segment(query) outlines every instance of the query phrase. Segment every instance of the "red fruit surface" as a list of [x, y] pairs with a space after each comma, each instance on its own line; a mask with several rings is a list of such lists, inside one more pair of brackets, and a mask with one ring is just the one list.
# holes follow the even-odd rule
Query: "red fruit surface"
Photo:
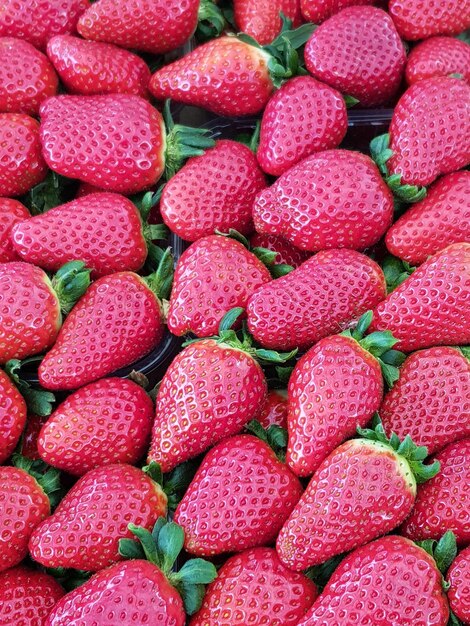
[[393, 535], [381, 538], [354, 551], [343, 560], [332, 575], [323, 592], [318, 598], [305, 618], [299, 622], [297, 626], [340, 626], [366, 624], [380, 626], [445, 626], [449, 617], [448, 603], [442, 586], [442, 577], [433, 558], [422, 549], [403, 537]]
[[14, 249], [10, 236], [11, 230], [14, 224], [30, 217], [29, 212], [25, 206], [16, 200], [5, 198], [0, 198], [0, 213], [1, 217], [0, 224], [0, 263], [20, 260]]
[[390, 126], [390, 148], [394, 155], [386, 162], [391, 174], [400, 174], [402, 184], [419, 185], [427, 185], [433, 182], [438, 176], [458, 170], [470, 162], [470, 86], [461, 79], [446, 77], [438, 77], [420, 81], [413, 85], [403, 94], [395, 108]]
[[468, 487], [470, 483], [470, 438], [452, 443], [435, 455], [434, 460], [440, 461], [440, 471], [436, 476], [418, 487], [416, 502], [411, 514], [406, 520], [401, 529], [403, 535], [415, 541], [440, 537], [446, 532], [450, 530], [454, 532], [458, 544], [464, 546], [470, 544], [470, 493]]
[[456, 557], [448, 571], [447, 576], [447, 580], [450, 584], [450, 588], [448, 591], [448, 598], [451, 609], [458, 618], [465, 624], [470, 624], [470, 547], [465, 549]]
[[304, 20], [315, 24], [319, 24], [346, 7], [358, 5], [367, 5], [376, 4], [376, 0], [300, 0], [301, 11]]
[[315, 79], [307, 76], [300, 76], [287, 81], [270, 99], [263, 114], [257, 157], [262, 169], [267, 173], [277, 177], [304, 158], [316, 152], [338, 147], [346, 134], [348, 122], [345, 102], [340, 93]]
[[4, 462], [13, 452], [20, 438], [26, 422], [26, 404], [23, 398], [8, 376], [0, 369], [0, 464]]
[[201, 239], [194, 243], [183, 253], [178, 261], [175, 273], [167, 318], [168, 329], [178, 337], [190, 332], [201, 338], [217, 334], [219, 323], [227, 312], [235, 307], [245, 307], [249, 298], [258, 287], [271, 281], [271, 276], [265, 265], [239, 242], [223, 236], [213, 235]]
[[266, 181], [254, 154], [247, 146], [232, 140], [219, 140], [214, 147], [208, 150], [201, 156], [191, 158], [164, 187], [160, 204], [161, 214], [166, 225], [176, 234], [187, 241], [195, 241], [202, 237], [214, 234], [217, 231], [226, 233], [232, 228], [247, 236], [253, 229], [251, 207], [257, 193], [266, 187]]
[[25, 114], [3, 113], [0, 117], [0, 196], [18, 196], [27, 192], [34, 186], [43, 180], [47, 173], [47, 167], [42, 155], [39, 134], [39, 122]]
[[287, 404], [287, 396], [286, 392], [271, 390], [268, 393], [265, 404], [264, 404], [261, 412], [257, 418], [261, 425], [266, 429], [272, 425], [276, 425], [282, 428], [287, 428], [287, 415], [288, 411]]
[[182, 462], [199, 454], [222, 439], [238, 432], [252, 419], [256, 418], [265, 402], [267, 391], [266, 379], [260, 366], [250, 355], [224, 344], [219, 344], [212, 340], [204, 340], [187, 346], [177, 355], [168, 368], [160, 385], [157, 399], [156, 414], [148, 460], [158, 462], [165, 473]]
[[281, 236], [302, 250], [316, 251], [334, 248], [347, 248], [363, 250], [377, 242], [391, 225], [393, 214], [393, 197], [373, 161], [367, 155], [347, 150], [326, 150], [306, 158], [287, 171], [270, 187], [259, 193], [253, 205], [253, 217], [256, 230], [261, 233]]
[[40, 416], [32, 413], [28, 413], [26, 421], [26, 425], [22, 434], [19, 452], [22, 456], [32, 460], [39, 460], [40, 456], [38, 450], [38, 438], [41, 429], [48, 419], [48, 416]]
[[158, 517], [166, 515], [167, 498], [160, 486], [141, 470], [133, 466], [122, 464], [115, 464], [96, 468], [80, 478], [60, 502], [53, 515], [43, 521], [32, 534], [29, 544], [31, 557], [46, 567], [63, 567], [93, 571], [102, 569], [122, 559], [118, 552], [118, 543], [120, 538], [134, 538], [128, 527], [129, 523], [151, 529]]
[[470, 27], [470, 0], [441, 0], [431, 3], [427, 0], [389, 0], [389, 11], [401, 36], [407, 40], [415, 40], [426, 39], [435, 35], [455, 35]]
[[121, 626], [137, 626], [141, 624], [152, 624], [160, 626], [185, 626], [185, 615], [182, 601], [178, 593], [169, 583], [159, 568], [147, 561], [139, 560], [131, 560], [126, 562], [116, 564], [96, 574], [88, 581], [62, 598], [51, 612], [45, 626], [70, 626], [71, 624], [83, 626], [116, 626], [116, 618]]
[[378, 8], [370, 6], [351, 6], [332, 16], [313, 32], [305, 48], [305, 61], [307, 69], [314, 77], [336, 89], [359, 100], [361, 106], [376, 106], [387, 102], [396, 94], [402, 79], [406, 62], [406, 51], [392, 20], [386, 12]]
[[103, 188], [95, 186], [85, 182], [81, 182], [79, 185], [77, 192], [75, 197], [78, 198], [94, 193], [98, 193], [105, 192]]
[[286, 264], [296, 268], [298, 267], [311, 256], [311, 253], [297, 248], [283, 238], [275, 235], [261, 234], [255, 232], [250, 238], [250, 245], [253, 247], [259, 247], [266, 248], [277, 253], [276, 262], [278, 264]]
[[299, 0], [234, 0], [233, 6], [234, 12], [234, 19], [238, 30], [243, 32], [249, 35], [258, 41], [261, 45], [270, 44], [276, 37], [280, 33], [282, 24], [280, 14], [282, 12], [284, 16], [291, 20], [294, 26], [298, 26], [300, 22], [300, 13]]
[[50, 515], [50, 503], [47, 496], [34, 478], [23, 470], [8, 466], [2, 466], [0, 470], [0, 572], [18, 564], [27, 556], [29, 539], [34, 529], [46, 518]]
[[466, 170], [444, 175], [432, 185], [424, 199], [409, 208], [388, 231], [385, 240], [388, 250], [395, 256], [413, 265], [422, 264], [427, 258], [453, 243], [470, 241], [470, 172]]
[[239, 435], [224, 440], [208, 452], [175, 512], [174, 520], [185, 530], [185, 548], [189, 553], [201, 556], [209, 556], [226, 552], [240, 552], [244, 549], [272, 543], [302, 494], [303, 489], [297, 477], [279, 460], [268, 444], [251, 435]]
[[257, 341], [267, 348], [287, 350], [297, 347], [304, 349], [309, 347], [324, 337], [344, 330], [365, 312], [383, 300], [386, 295], [385, 279], [381, 268], [367, 256], [351, 250], [340, 249], [320, 252], [287, 275], [257, 289], [250, 298], [247, 306], [248, 328]]
[[413, 49], [408, 57], [405, 76], [408, 83], [410, 85], [421, 80], [438, 76], [448, 76], [452, 74], [460, 74], [468, 82], [470, 82], [470, 44], [453, 37], [433, 37], [420, 43]]
[[290, 571], [280, 561], [275, 551], [269, 548], [255, 548], [247, 550], [228, 559], [218, 572], [216, 580], [208, 586], [201, 610], [190, 620], [190, 626], [245, 626], [249, 624], [255, 626], [263, 624], [267, 626], [296, 626], [300, 618], [304, 616], [318, 595], [317, 586], [302, 574]]
[[160, 304], [157, 298], [141, 277], [131, 272], [119, 272], [108, 276], [102, 277], [93, 283], [68, 316], [52, 349], [46, 354], [39, 368], [39, 378], [41, 385], [47, 389], [74, 389], [107, 375], [122, 367], [130, 364], [149, 353], [162, 339], [164, 328]]
[[470, 243], [460, 243], [451, 245], [432, 256], [417, 269], [406, 280], [387, 296], [375, 309], [370, 331], [383, 330], [390, 330], [399, 341], [393, 348], [407, 352], [436, 345], [465, 345], [470, 343]]
[[145, 453], [149, 443], [154, 411], [153, 404], [150, 398], [140, 386], [130, 380], [118, 378], [108, 378], [90, 384], [73, 393], [55, 410], [41, 430], [38, 442], [39, 454], [46, 463], [74, 475], [82, 475], [96, 467], [117, 463], [136, 464]]
[[233, 116], [256, 114], [262, 111], [274, 88], [267, 69], [270, 55], [233, 37], [224, 36], [201, 45], [183, 57], [157, 71], [152, 77], [149, 87], [152, 94], [159, 100], [170, 98], [175, 101], [204, 108], [218, 115]]
[[75, 200], [16, 224], [12, 230], [11, 239], [18, 255], [24, 260], [50, 271], [56, 271], [66, 262], [79, 259], [85, 262], [87, 267], [93, 270], [94, 278], [121, 271], [137, 271], [142, 267], [147, 256], [147, 246], [143, 231], [142, 220], [138, 209], [130, 200], [120, 195], [111, 193], [95, 193]]
[[138, 56], [116, 46], [109, 44], [83, 40], [77, 37], [66, 35], [61, 35], [53, 38], [48, 42], [47, 53], [68, 92], [73, 94], [92, 95], [111, 93], [122, 93], [138, 95], [143, 97], [147, 97], [147, 86], [150, 79], [150, 70], [144, 61]]
[[162, 115], [145, 100], [137, 96], [125, 94], [110, 94], [98, 96], [70, 96], [66, 95], [50, 98], [41, 108], [41, 139], [44, 157], [51, 169], [64, 176], [81, 180], [107, 190], [129, 194], [144, 190], [155, 184], [163, 173], [165, 133]]
[[379, 412], [386, 433], [389, 438], [394, 431], [402, 440], [408, 433], [416, 445], [428, 447], [428, 454], [432, 454], [452, 442], [465, 437], [470, 437], [470, 363], [457, 348], [435, 347], [416, 352], [408, 357], [401, 368], [400, 377], [393, 387], [385, 396]]

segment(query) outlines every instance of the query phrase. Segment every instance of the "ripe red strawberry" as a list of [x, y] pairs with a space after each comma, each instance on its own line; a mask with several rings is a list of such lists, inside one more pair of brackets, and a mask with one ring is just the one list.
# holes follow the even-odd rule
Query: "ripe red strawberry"
[[64, 594], [64, 590], [54, 578], [48, 574], [22, 566], [18, 566], [0, 574], [0, 623], [5, 626], [44, 626], [47, 617], [55, 605]]
[[5, 198], [0, 198], [0, 213], [2, 217], [0, 224], [0, 263], [21, 260], [15, 251], [11, 241], [10, 234], [12, 228], [14, 224], [30, 217], [29, 212], [25, 206], [16, 200]]
[[318, 595], [317, 586], [302, 574], [290, 571], [281, 563], [275, 551], [269, 548], [254, 548], [233, 556], [227, 560], [219, 570], [216, 579], [207, 589], [201, 609], [190, 621], [190, 626], [245, 626], [249, 624], [296, 626], [300, 618], [304, 616]]
[[211, 235], [194, 242], [183, 254], [177, 262], [167, 318], [168, 329], [175, 335], [182, 336], [190, 331], [199, 337], [206, 337], [216, 334], [219, 324], [226, 313], [235, 307], [245, 307], [249, 297], [260, 286], [271, 281], [271, 276], [265, 265], [251, 252], [246, 249], [239, 241], [219, 235]]
[[393, 213], [393, 198], [379, 171], [370, 158], [361, 153], [347, 150], [327, 150], [308, 157], [284, 173], [272, 186], [259, 193], [253, 205], [253, 216], [256, 230], [261, 233], [275, 234], [283, 237], [302, 250], [317, 251], [332, 248], [349, 248], [362, 250], [376, 243], [391, 225]]
[[269, 101], [263, 114], [257, 158], [263, 170], [270, 175], [279, 176], [302, 159], [316, 152], [336, 148], [342, 142], [347, 130], [347, 117], [346, 104], [340, 93], [310, 77], [300, 76], [287, 81]]
[[469, 591], [470, 587], [470, 546], [460, 552], [449, 569], [447, 575], [447, 581], [451, 585], [447, 593], [450, 606], [451, 609], [458, 619], [464, 624], [470, 624], [470, 595]]
[[435, 347], [416, 352], [408, 357], [401, 368], [399, 380], [386, 395], [379, 411], [385, 432], [391, 437], [392, 431], [402, 438], [409, 434], [416, 445], [426, 446], [430, 455], [450, 443], [464, 437], [470, 437], [470, 363], [458, 349], [443, 347]]
[[0, 464], [4, 463], [7, 458], [11, 456], [20, 438], [26, 422], [26, 417], [27, 409], [25, 401], [16, 387], [6, 373], [0, 370]]
[[287, 404], [287, 395], [285, 391], [273, 390], [269, 390], [266, 400], [260, 413], [257, 418], [263, 428], [268, 429], [272, 424], [283, 428], [287, 428], [287, 415], [288, 411]]
[[365, 5], [376, 4], [378, 0], [300, 0], [300, 3], [302, 15], [305, 21], [319, 24], [338, 12], [347, 7], [357, 5]]
[[380, 303], [376, 306], [370, 330], [390, 330], [399, 341], [395, 348], [408, 352], [436, 345], [465, 345], [470, 343], [470, 243], [457, 243], [449, 246], [428, 259]]
[[359, 624], [367, 624], [379, 626], [446, 626], [449, 616], [449, 608], [442, 582], [442, 575], [438, 568], [434, 559], [424, 550], [401, 536], [391, 535], [377, 540], [354, 551], [342, 561], [304, 619], [299, 621], [297, 626], [333, 626]]
[[28, 413], [26, 420], [26, 424], [22, 434], [18, 452], [24, 457], [31, 460], [40, 460], [40, 456], [38, 450], [38, 439], [41, 429], [48, 419], [49, 415], [43, 415], [43, 416], [32, 413]]
[[300, 22], [300, 13], [299, 0], [234, 0], [233, 6], [234, 12], [234, 19], [238, 30], [243, 32], [254, 38], [259, 44], [263, 45], [271, 43], [281, 31], [282, 27], [280, 12], [297, 26]]
[[69, 35], [59, 35], [49, 40], [47, 47], [47, 53], [68, 92], [73, 94], [92, 95], [111, 93], [124, 93], [147, 97], [147, 86], [150, 79], [150, 70], [144, 61], [138, 56], [111, 44], [88, 41]]
[[275, 235], [255, 233], [251, 235], [249, 242], [252, 248], [258, 247], [267, 249], [276, 253], [276, 263], [281, 264], [285, 264], [295, 268], [298, 267], [311, 256], [311, 252], [300, 250], [283, 238]]
[[389, 11], [401, 36], [407, 40], [415, 40], [426, 39], [435, 35], [455, 35], [470, 27], [470, 4], [468, 0], [447, 0], [443, 2], [436, 2], [430, 3], [425, 0], [389, 0]]
[[314, 31], [305, 48], [305, 61], [307, 69], [314, 77], [336, 89], [359, 100], [362, 106], [374, 106], [386, 103], [395, 95], [401, 83], [406, 63], [406, 51], [392, 20], [386, 12], [378, 8], [370, 6], [351, 6], [332, 16]]
[[32, 558], [47, 567], [63, 567], [94, 571], [100, 570], [122, 559], [117, 549], [120, 538], [132, 538], [132, 534], [128, 527], [129, 523], [140, 525], [150, 530], [158, 518], [166, 514], [167, 498], [159, 485], [140, 469], [126, 464], [114, 464], [92, 470], [80, 478], [62, 500], [53, 514], [36, 527], [30, 538], [29, 549]]
[[405, 74], [407, 82], [410, 85], [421, 80], [438, 76], [448, 76], [452, 74], [459, 74], [468, 82], [470, 82], [470, 44], [453, 37], [433, 37], [420, 43], [413, 49], [408, 57]]
[[388, 231], [385, 240], [388, 249], [392, 254], [413, 265], [422, 264], [429, 256], [438, 252], [450, 244], [459, 242], [470, 241], [470, 171], [461, 171], [445, 175], [434, 183], [429, 190], [426, 197], [406, 211]]
[[164, 187], [160, 204], [161, 214], [166, 225], [176, 234], [187, 241], [195, 241], [202, 237], [213, 234], [217, 231], [226, 232], [232, 228], [245, 235], [249, 234], [253, 229], [251, 207], [257, 193], [266, 187], [266, 181], [254, 154], [247, 146], [232, 140], [219, 140], [216, 145], [201, 156], [190, 159], [182, 168]]
[[277, 550], [282, 562], [295, 572], [324, 562], [333, 556], [352, 550], [398, 527], [409, 515], [415, 502], [417, 482], [422, 482], [434, 476], [439, 469], [439, 464], [423, 465], [421, 460], [426, 450], [415, 446], [409, 437], [401, 443], [396, 436], [388, 441], [380, 425], [374, 430], [362, 431], [367, 439], [353, 439], [337, 447], [319, 466], [302, 497], [278, 535]]
[[368, 257], [355, 251], [342, 249], [320, 252], [286, 276], [277, 279], [257, 289], [249, 299], [247, 306], [248, 327], [255, 339], [266, 348], [283, 349], [308, 348], [322, 338], [344, 329], [368, 310], [383, 300], [386, 295], [385, 279], [381, 268]]
[[42, 155], [39, 137], [39, 123], [28, 115], [12, 113], [2, 113], [0, 117], [0, 196], [18, 196], [25, 193], [44, 179], [47, 173], [47, 167]]
[[454, 533], [458, 544], [465, 546], [470, 543], [470, 493], [468, 487], [470, 480], [470, 438], [452, 443], [435, 455], [434, 460], [439, 462], [441, 468], [438, 474], [427, 483], [419, 487], [414, 507], [410, 515], [406, 520], [401, 529], [403, 535], [413, 540], [431, 539], [437, 537], [450, 530]]

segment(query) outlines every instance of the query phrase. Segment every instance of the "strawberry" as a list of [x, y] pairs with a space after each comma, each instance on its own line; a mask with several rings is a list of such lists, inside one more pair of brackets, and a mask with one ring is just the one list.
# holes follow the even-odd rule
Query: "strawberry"
[[190, 331], [200, 338], [216, 334], [219, 324], [226, 313], [235, 307], [245, 307], [249, 297], [260, 286], [271, 281], [271, 276], [268, 270], [258, 258], [238, 241], [218, 235], [211, 235], [198, 240], [183, 253], [177, 263], [167, 318], [168, 329], [175, 335], [182, 336]]
[[417, 445], [426, 446], [430, 455], [450, 443], [464, 437], [470, 437], [470, 363], [458, 349], [443, 347], [435, 347], [416, 352], [408, 357], [401, 368], [399, 380], [385, 396], [379, 412], [385, 431], [389, 437], [394, 431], [401, 439], [408, 434]]
[[88, 41], [69, 35], [59, 35], [50, 39], [47, 46], [47, 53], [61, 80], [69, 93], [83, 95], [94, 95], [110, 93], [124, 93], [147, 97], [147, 86], [150, 79], [150, 70], [144, 61], [138, 56], [111, 44]]
[[22, 566], [19, 566], [0, 573], [0, 623], [6, 626], [44, 626], [47, 617], [55, 605], [64, 594], [64, 590], [54, 578], [48, 574]]
[[274, 550], [270, 548], [254, 548], [233, 556], [227, 560], [219, 570], [216, 580], [208, 586], [201, 609], [190, 621], [190, 626], [246, 626], [246, 624], [264, 624], [268, 626], [296, 626], [300, 618], [304, 616], [318, 595], [317, 587], [303, 574], [290, 571], [283, 566]]
[[257, 419], [264, 428], [267, 429], [272, 425], [276, 425], [282, 428], [287, 428], [287, 415], [288, 411], [287, 404], [287, 394], [285, 391], [277, 390], [269, 390], [267, 396], [266, 401]]
[[413, 265], [422, 264], [427, 258], [453, 243], [470, 241], [470, 171], [460, 171], [443, 176], [430, 187], [426, 197], [406, 211], [388, 231], [385, 240], [388, 249], [392, 254]]
[[25, 206], [16, 200], [5, 198], [0, 198], [0, 211], [2, 218], [0, 225], [0, 263], [20, 260], [11, 242], [10, 233], [13, 225], [20, 221], [24, 220], [30, 217], [29, 212]]
[[234, 0], [233, 6], [234, 14], [234, 19], [238, 30], [243, 32], [254, 38], [259, 44], [263, 45], [271, 43], [282, 30], [282, 24], [280, 13], [293, 22], [296, 27], [300, 22], [300, 13], [299, 0], [258, 0]]
[[382, 427], [378, 425], [375, 430], [359, 430], [366, 438], [347, 441], [334, 450], [319, 466], [302, 497], [279, 533], [277, 541], [277, 550], [282, 562], [296, 572], [310, 566], [322, 563], [334, 556], [361, 546], [399, 526], [411, 512], [416, 498], [417, 482], [423, 482], [436, 474], [440, 464], [423, 465], [421, 460], [426, 453], [426, 449], [416, 447], [408, 436], [402, 443], [395, 435], [389, 441], [384, 434]]
[[33, 187], [44, 179], [47, 173], [47, 166], [42, 156], [39, 135], [39, 123], [28, 115], [12, 113], [2, 113], [0, 117], [0, 196], [18, 196], [27, 192]]
[[407, 40], [415, 40], [426, 39], [435, 35], [452, 35], [460, 33], [470, 27], [470, 4], [468, 0], [447, 0], [443, 2], [435, 2], [431, 4], [425, 0], [389, 0], [389, 12], [401, 37]]
[[300, 4], [302, 15], [305, 21], [319, 24], [348, 6], [377, 4], [377, 0], [300, 0]]
[[470, 44], [453, 37], [432, 37], [420, 43], [413, 49], [408, 57], [405, 75], [408, 84], [411, 85], [421, 80], [438, 76], [447, 76], [455, 74], [459, 74], [468, 82], [470, 82]]
[[286, 276], [277, 279], [257, 289], [248, 300], [247, 308], [248, 328], [256, 340], [266, 348], [281, 349], [308, 348], [322, 338], [344, 329], [368, 310], [375, 306], [385, 298], [386, 292], [385, 280], [381, 269], [374, 261], [362, 254], [351, 250], [331, 250], [318, 253]]
[[414, 540], [431, 539], [437, 537], [450, 530], [455, 534], [458, 543], [464, 546], [470, 544], [470, 493], [468, 489], [470, 478], [470, 439], [468, 438], [450, 444], [435, 455], [434, 460], [440, 463], [440, 472], [426, 484], [419, 486], [414, 508], [402, 527], [402, 535]]
[[369, 107], [387, 103], [397, 92], [404, 73], [406, 61], [406, 51], [392, 20], [386, 12], [378, 8], [370, 6], [352, 6], [342, 10], [331, 17], [315, 30], [305, 47], [305, 61], [308, 71], [317, 79], [358, 100], [362, 106]]
[[215, 146], [200, 156], [190, 159], [182, 168], [164, 187], [160, 204], [161, 214], [166, 225], [176, 234], [187, 241], [194, 241], [217, 231], [226, 232], [232, 228], [247, 236], [253, 229], [251, 207], [256, 194], [266, 187], [266, 182], [255, 156], [247, 146], [232, 140], [218, 140]]
[[456, 243], [445, 248], [427, 260], [381, 302], [376, 306], [370, 330], [390, 330], [399, 341], [395, 348], [407, 352], [437, 345], [465, 345], [470, 343], [470, 321], [469, 317], [470, 287], [470, 243]]
[[451, 609], [457, 618], [464, 624], [470, 624], [470, 595], [469, 591], [470, 587], [470, 546], [460, 552], [449, 569], [447, 575], [447, 580], [450, 585], [448, 592], [448, 598]]
[[49, 417], [48, 415], [43, 415], [43, 416], [32, 413], [28, 413], [26, 421], [26, 425], [23, 431], [20, 442], [18, 451], [22, 456], [32, 460], [40, 460], [40, 456], [38, 450], [38, 439], [41, 429], [47, 421]]
[[0, 370], [0, 464], [2, 464], [13, 452], [20, 438], [26, 422], [27, 407], [24, 399], [12, 381], [3, 370]]
[[251, 236], [249, 240], [252, 248], [264, 248], [272, 251], [276, 253], [276, 262], [279, 264], [285, 264], [294, 268], [298, 267], [312, 255], [307, 251], [300, 250], [283, 238], [275, 235], [261, 234], [255, 232]]
[[126, 464], [114, 464], [96, 468], [80, 478], [62, 500], [53, 514], [36, 527], [29, 540], [29, 550], [33, 559], [47, 567], [63, 567], [95, 571], [100, 570], [122, 559], [118, 551], [119, 538], [132, 537], [128, 524], [133, 523], [151, 529], [158, 517], [166, 514], [167, 497], [159, 485], [140, 469]]
[[316, 251], [343, 247], [362, 250], [371, 246], [381, 238], [391, 224], [393, 213], [393, 199], [377, 168], [370, 158], [358, 152], [346, 150], [327, 150], [308, 157], [287, 171], [270, 187], [259, 193], [253, 205], [253, 217], [256, 230], [261, 233], [281, 236], [302, 250]]
[[312, 77], [300, 76], [286, 82], [270, 99], [263, 114], [260, 133], [260, 141], [257, 153], [258, 161], [265, 172], [278, 177], [304, 158], [316, 152], [336, 148], [342, 142], [347, 130], [347, 116], [346, 105], [340, 93], [328, 86], [319, 82]]

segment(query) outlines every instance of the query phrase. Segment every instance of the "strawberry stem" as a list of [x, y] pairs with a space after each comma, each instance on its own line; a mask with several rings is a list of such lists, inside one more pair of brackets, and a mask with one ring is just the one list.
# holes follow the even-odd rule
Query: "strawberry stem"
[[86, 291], [90, 284], [90, 270], [86, 268], [85, 263], [77, 260], [66, 263], [59, 269], [52, 279], [52, 287], [58, 299], [60, 305], [61, 311], [65, 314], [69, 313], [77, 301]]

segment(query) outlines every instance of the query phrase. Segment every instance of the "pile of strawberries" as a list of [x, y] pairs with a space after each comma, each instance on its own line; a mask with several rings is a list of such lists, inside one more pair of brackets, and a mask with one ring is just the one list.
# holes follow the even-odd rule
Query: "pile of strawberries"
[[[2, 0], [0, 14], [0, 625], [12, 626], [438, 626], [470, 624], [470, 173], [470, 0], [96, 0]], [[390, 109], [389, 133], [375, 137], [367, 151], [348, 140], [348, 110]], [[149, 354], [157, 364], [163, 342], [173, 345], [173, 358], [164, 371], [138, 368]], [[186, 249], [175, 257], [175, 241]]]

